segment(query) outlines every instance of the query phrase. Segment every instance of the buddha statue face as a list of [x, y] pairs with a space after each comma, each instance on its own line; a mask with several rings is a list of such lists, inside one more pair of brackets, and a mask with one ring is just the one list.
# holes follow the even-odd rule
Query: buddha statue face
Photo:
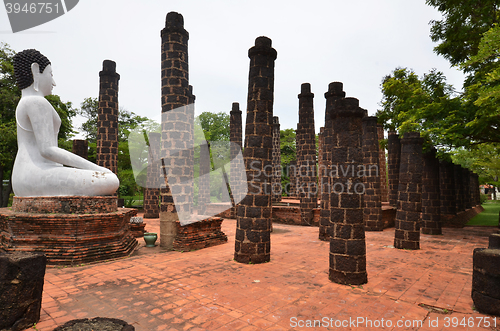
[[50, 64], [46, 66], [41, 74], [38, 63], [33, 63], [31, 67], [34, 81], [34, 89], [39, 92], [46, 96], [52, 94], [53, 87], [56, 86], [55, 82], [53, 78], [52, 69]]

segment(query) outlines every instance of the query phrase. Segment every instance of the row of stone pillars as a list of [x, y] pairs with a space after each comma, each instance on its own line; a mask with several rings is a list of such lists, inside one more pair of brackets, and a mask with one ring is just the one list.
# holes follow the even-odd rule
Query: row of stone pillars
[[399, 248], [418, 249], [420, 232], [427, 234], [442, 234], [441, 225], [462, 226], [468, 219], [464, 213], [474, 207], [480, 205], [480, 199], [478, 175], [469, 170], [445, 160], [438, 160], [435, 148], [422, 154], [422, 146], [423, 142], [418, 133], [405, 133], [402, 140], [395, 132], [389, 132], [388, 141], [388, 166], [389, 188], [389, 204], [397, 209], [396, 220], [396, 233], [395, 246]]

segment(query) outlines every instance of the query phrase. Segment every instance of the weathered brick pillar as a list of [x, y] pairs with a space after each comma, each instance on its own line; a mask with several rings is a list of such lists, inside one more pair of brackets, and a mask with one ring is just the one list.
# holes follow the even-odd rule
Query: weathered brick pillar
[[103, 64], [103, 70], [99, 72], [100, 80], [98, 117], [97, 128], [98, 132], [97, 136], [96, 153], [96, 164], [103, 167], [110, 169], [113, 173], [117, 174], [118, 138], [118, 84], [120, 76], [116, 71], [116, 62], [104, 59]]
[[363, 164], [362, 147], [362, 119], [365, 115], [365, 110], [360, 108], [358, 100], [354, 98], [345, 98], [336, 102], [336, 110], [332, 112], [333, 126], [331, 167], [337, 170], [337, 177], [332, 178], [332, 192], [330, 196], [330, 204], [332, 234], [330, 240], [329, 279], [333, 282], [341, 284], [359, 285], [367, 282], [366, 261], [366, 248], [363, 215], [363, 197], [364, 189], [363, 179], [357, 172]]
[[322, 160], [323, 166], [319, 175], [319, 191], [321, 195], [320, 208], [319, 235], [319, 239], [323, 241], [329, 241], [331, 233], [330, 196], [332, 189], [332, 180], [330, 172], [333, 143], [333, 123], [332, 114], [335, 110], [336, 101], [345, 97], [345, 93], [343, 90], [343, 84], [340, 82], [333, 82], [329, 84], [328, 90], [324, 95], [326, 100], [325, 117], [325, 123], [323, 135], [323, 151]]
[[297, 197], [297, 192], [296, 188], [297, 184], [297, 175], [296, 177], [297, 169], [297, 162], [298, 161], [294, 160], [287, 165], [287, 173], [289, 177], [290, 182], [287, 191], [288, 196], [293, 198]]
[[390, 131], [388, 134], [388, 179], [389, 201], [390, 206], [398, 208], [397, 202], [398, 198], [399, 175], [400, 169], [401, 148], [401, 144], [400, 139], [397, 133]]
[[271, 215], [272, 211], [271, 198], [272, 154], [272, 127], [274, 83], [274, 62], [277, 56], [276, 50], [271, 47], [273, 41], [266, 37], [258, 37], [255, 41], [255, 46], [249, 49], [248, 55], [250, 59], [249, 82], [247, 106], [247, 114], [245, 130], [245, 144], [244, 155], [247, 174], [247, 181], [251, 184], [247, 195], [238, 206], [237, 213], [237, 226], [235, 240], [235, 251], [234, 260], [241, 263], [261, 263], [270, 261], [270, 249]]
[[87, 140], [83, 140], [75, 139], [73, 140], [72, 153], [73, 153], [85, 159], [88, 159], [88, 142]]
[[[235, 102], [232, 104], [232, 108], [230, 112], [230, 135], [231, 149], [230, 151], [232, 160], [241, 152], [243, 146], [242, 137], [242, 112], [239, 108], [239, 103]], [[240, 191], [240, 185], [247, 179], [242, 177], [244, 171], [240, 171], [243, 169], [237, 169], [237, 165], [233, 163], [230, 170], [230, 184], [231, 192], [235, 193]], [[231, 217], [236, 219], [237, 206], [233, 206], [231, 209]]]
[[[381, 202], [389, 202], [387, 177], [386, 166], [386, 156], [385, 149], [379, 147], [379, 170], [380, 178]], [[377, 133], [379, 142], [384, 139], [384, 130], [382, 125], [377, 124]]]
[[210, 170], [211, 170], [210, 145], [208, 141], [200, 145], [200, 157], [199, 161], [200, 169], [199, 167], [198, 190], [198, 206], [197, 211], [199, 215], [204, 215], [206, 212], [206, 208], [210, 201]]
[[454, 173], [455, 185], [456, 205], [456, 209], [457, 213], [459, 213], [465, 210], [464, 195], [464, 183], [462, 179], [463, 174], [461, 165], [454, 164]]
[[297, 132], [301, 132], [298, 143], [300, 149], [297, 155], [298, 175], [298, 192], [300, 199], [301, 221], [301, 225], [311, 225], [313, 222], [313, 209], [317, 207], [317, 191], [318, 193], [316, 170], [316, 141], [314, 121], [314, 116], [313, 101], [314, 95], [311, 91], [311, 87], [309, 83], [305, 83], [301, 85], [301, 92], [298, 96], [299, 100], [299, 122], [297, 125]]
[[[318, 179], [321, 180], [321, 175], [324, 170], [323, 154], [324, 152], [324, 127], [320, 127], [320, 131], [318, 134], [318, 158], [317, 156], [318, 163]], [[321, 191], [319, 191], [319, 197], [321, 200]]]
[[422, 188], [422, 233], [426, 234], [437, 235], [442, 234], [441, 225], [441, 219], [440, 182], [439, 172], [440, 168], [439, 160], [436, 157], [436, 151], [433, 147], [431, 150], [423, 154]]
[[464, 195], [463, 193], [464, 201], [464, 210], [466, 210], [472, 208], [471, 194], [470, 185], [470, 170], [466, 168], [462, 168], [462, 177], [463, 185], [464, 191], [463, 189]]
[[422, 168], [423, 164], [422, 149], [423, 140], [418, 132], [406, 132], [401, 141], [401, 160], [399, 180], [398, 201], [398, 206], [395, 221], [395, 234], [394, 247], [400, 249], [409, 249], [413, 250], [420, 249], [419, 243], [420, 241], [420, 222], [421, 204], [422, 182]]
[[456, 205], [456, 193], [454, 173], [454, 166], [452, 163], [445, 160], [441, 160], [439, 167], [440, 193], [440, 200], [441, 222], [443, 223], [450, 220], [455, 217], [457, 212]]
[[273, 118], [273, 133], [272, 135], [273, 139], [272, 162], [273, 166], [272, 189], [272, 202], [280, 202], [282, 194], [281, 177], [281, 159], [280, 136], [280, 128], [279, 119], [276, 115]]
[[473, 193], [473, 205], [476, 206], [480, 205], [480, 194], [479, 181], [479, 177], [476, 173], [472, 173], [471, 190]]
[[382, 220], [381, 195], [381, 181], [379, 175], [379, 155], [380, 157], [379, 149], [377, 125], [377, 117], [373, 116], [364, 117], [362, 123], [362, 142], [363, 164], [365, 168], [363, 179], [365, 191], [364, 198], [364, 222], [366, 231], [382, 231], [384, 224]]
[[[162, 171], [164, 175], [168, 174], [170, 166], [175, 165], [176, 172], [181, 172], [181, 176], [171, 178], [165, 177], [165, 185], [161, 187], [160, 226], [160, 246], [167, 249], [172, 249], [176, 233], [176, 223], [179, 219], [178, 213], [191, 213], [192, 205], [192, 186], [181, 185], [179, 177], [184, 176], [192, 176], [192, 164], [188, 164], [192, 157], [192, 150], [188, 150], [192, 139], [192, 129], [191, 114], [180, 115], [174, 122], [169, 113], [174, 109], [188, 105], [192, 95], [189, 90], [188, 65], [188, 44], [189, 34], [184, 28], [184, 22], [181, 14], [174, 12], [168, 12], [165, 27], [161, 32], [162, 43], [161, 50], [162, 108], [162, 134], [161, 141]], [[189, 151], [178, 153], [174, 156], [169, 155], [175, 141], [177, 152], [183, 148]], [[177, 196], [182, 203], [174, 204], [173, 193]], [[186, 139], [179, 139], [182, 135]]]
[[476, 201], [475, 182], [475, 173], [474, 175], [473, 171], [469, 170], [469, 179], [470, 189], [469, 187], [470, 193], [470, 200], [471, 206], [472, 208], [476, 206]]
[[161, 140], [161, 133], [149, 133], [149, 148], [148, 163], [146, 185], [144, 192], [144, 218], [159, 218], [159, 203], [160, 187], [163, 181], [164, 183], [163, 177], [161, 174], [160, 146]]
[[475, 248], [473, 252], [473, 264], [472, 287], [471, 295], [475, 306], [478, 311], [484, 314], [500, 316], [500, 233], [490, 234], [488, 248]]

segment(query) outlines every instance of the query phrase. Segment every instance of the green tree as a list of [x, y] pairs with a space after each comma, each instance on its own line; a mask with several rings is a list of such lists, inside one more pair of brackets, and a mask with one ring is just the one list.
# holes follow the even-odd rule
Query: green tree
[[[475, 116], [466, 125], [477, 140], [484, 142], [489, 142], [496, 143], [500, 142], [500, 114], [499, 110], [500, 100], [500, 27], [496, 25], [486, 32], [480, 42], [477, 54], [473, 55], [470, 60], [460, 66], [466, 70], [479, 64], [488, 63], [488, 67], [481, 73], [476, 75], [474, 81], [467, 86], [463, 99], [464, 104]], [[478, 139], [479, 135], [481, 139]]]
[[79, 130], [85, 135], [85, 139], [90, 143], [96, 143], [97, 131], [98, 110], [99, 108], [98, 99], [89, 97], [85, 99], [81, 104], [81, 108], [77, 110], [77, 114], [87, 119], [80, 127]]
[[389, 75], [384, 78], [382, 84], [382, 90], [383, 98], [381, 103], [382, 109], [377, 111], [379, 122], [383, 124], [385, 129], [400, 132], [419, 131], [426, 140], [427, 145], [431, 144], [446, 149], [470, 144], [470, 134], [463, 125], [464, 121], [472, 120], [462, 106], [460, 98], [456, 95], [452, 86], [446, 82], [445, 76], [440, 72], [434, 69], [420, 77], [413, 71], [407, 68], [397, 68]]
[[195, 118], [195, 123], [201, 126], [205, 135], [206, 141], [230, 141], [230, 118], [229, 114], [223, 112], [215, 113], [207, 112], [203, 112]]
[[[452, 65], [459, 65], [464, 62], [477, 53], [482, 35], [492, 27], [496, 23], [500, 22], [500, 3], [496, 0], [426, 0], [426, 4], [435, 7], [443, 16], [443, 20], [434, 20], [430, 22], [431, 26], [431, 32], [430, 34], [432, 41], [440, 43], [434, 49], [436, 53], [449, 60]], [[478, 67], [470, 67], [465, 70], [469, 72], [474, 70]]]
[[[84, 99], [79, 110], [77, 110], [77, 114], [87, 119], [80, 127], [80, 131], [84, 134], [89, 143], [96, 143], [97, 137], [97, 130], [99, 106], [98, 99], [89, 97], [89, 98]], [[148, 118], [137, 115], [122, 108], [119, 109], [118, 116], [118, 138], [119, 142], [126, 141], [131, 131], [140, 124], [149, 120]]]
[[[210, 178], [210, 195], [214, 202], [220, 201], [222, 196], [223, 184], [222, 178], [219, 173], [212, 171], [222, 171], [225, 175], [225, 170], [220, 167], [230, 161], [230, 118], [229, 114], [222, 112], [217, 113], [203, 112], [195, 118], [194, 123], [195, 145], [202, 144], [204, 139], [210, 143], [210, 151], [211, 171]], [[195, 146], [194, 153], [194, 158], [195, 162], [194, 166], [195, 186], [194, 185], [195, 196], [197, 196], [198, 188], [198, 184], [200, 156], [200, 148]]]
[[[288, 187], [286, 186], [290, 181], [290, 180], [287, 166], [293, 161], [296, 161], [296, 133], [294, 129], [288, 128], [290, 129], [280, 130], [280, 148], [281, 158], [282, 174], [281, 183], [283, 188]], [[286, 193], [285, 190], [283, 190], [283, 193]]]
[[[7, 44], [1, 43], [0, 46], [0, 138], [0, 180], [2, 180], [2, 185], [0, 191], [0, 206], [5, 207], [7, 206], [10, 194], [12, 190], [11, 185], [11, 172], [17, 149], [16, 125], [15, 116], [15, 110], [21, 96], [21, 92], [16, 85], [15, 81], [13, 65], [13, 57], [15, 53]], [[4, 188], [3, 181], [6, 179], [7, 183]]]

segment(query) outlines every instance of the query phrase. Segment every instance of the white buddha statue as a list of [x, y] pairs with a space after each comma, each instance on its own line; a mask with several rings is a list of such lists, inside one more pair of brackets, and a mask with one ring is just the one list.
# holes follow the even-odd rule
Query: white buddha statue
[[52, 73], [50, 61], [37, 50], [29, 49], [16, 54], [14, 58], [14, 68], [17, 84], [22, 91], [22, 95], [16, 110], [18, 150], [12, 173], [12, 185], [15, 195], [19, 197], [58, 196], [101, 196], [114, 194], [119, 186], [119, 181], [116, 175], [106, 168], [97, 165], [72, 153], [58, 147], [58, 134], [61, 122], [60, 117], [52, 106], [44, 97], [51, 94], [55, 84]]

